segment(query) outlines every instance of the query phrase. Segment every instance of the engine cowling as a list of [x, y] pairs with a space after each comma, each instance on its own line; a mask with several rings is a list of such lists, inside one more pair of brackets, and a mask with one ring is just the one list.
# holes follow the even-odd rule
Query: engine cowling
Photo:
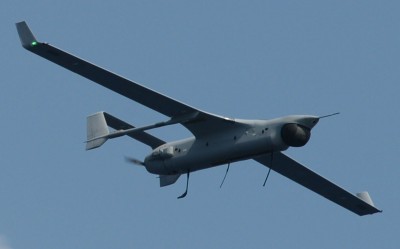
[[305, 145], [309, 140], [311, 135], [311, 130], [308, 128], [304, 126], [294, 123], [289, 123], [284, 125], [283, 124], [281, 131], [281, 135], [282, 139], [286, 145], [294, 147], [301, 147]]

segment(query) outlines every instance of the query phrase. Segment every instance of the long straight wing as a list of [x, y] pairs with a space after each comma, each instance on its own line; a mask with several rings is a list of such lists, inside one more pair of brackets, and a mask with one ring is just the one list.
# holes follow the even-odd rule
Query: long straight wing
[[152, 90], [109, 71], [84, 60], [48, 44], [37, 41], [29, 28], [25, 22], [20, 22], [15, 24], [23, 47], [28, 50], [67, 69], [99, 84], [128, 98], [172, 118], [198, 113], [197, 118], [182, 124], [188, 129], [197, 137], [210, 133], [210, 131], [217, 131], [226, 129], [232, 126], [232, 120], [227, 118], [204, 112], [185, 104]]
[[292, 159], [280, 152], [278, 152], [273, 154], [272, 160], [270, 153], [253, 158], [256, 161], [266, 166], [288, 178], [319, 194], [341, 206], [361, 216], [363, 215], [376, 213], [377, 212], [382, 212], [376, 208], [369, 197], [365, 192], [358, 197], [352, 194], [335, 184], [316, 173]]

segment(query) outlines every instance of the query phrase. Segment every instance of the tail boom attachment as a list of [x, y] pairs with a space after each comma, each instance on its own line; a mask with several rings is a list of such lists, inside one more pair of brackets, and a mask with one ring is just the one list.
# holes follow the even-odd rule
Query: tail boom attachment
[[[179, 123], [184, 123], [189, 122], [195, 120], [198, 115], [198, 112], [192, 113], [185, 115], [174, 117], [166, 121], [140, 127], [136, 127], [130, 126], [131, 128], [126, 129], [122, 129], [111, 132], [109, 131], [108, 126], [106, 119], [107, 116], [112, 118], [116, 121], [116, 118], [104, 112], [98, 112], [98, 113], [91, 115], [87, 118], [87, 133], [86, 150], [89, 150], [100, 147], [102, 145], [109, 139], [120, 137], [126, 135], [133, 135], [139, 133], [144, 133], [145, 130], [171, 125]], [[145, 140], [140, 142], [146, 142]], [[159, 140], [160, 141], [164, 143], [163, 141]]]

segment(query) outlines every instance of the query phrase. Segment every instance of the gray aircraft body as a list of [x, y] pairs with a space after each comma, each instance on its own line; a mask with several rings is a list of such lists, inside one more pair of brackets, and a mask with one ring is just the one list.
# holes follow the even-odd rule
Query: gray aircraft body
[[[187, 174], [186, 192], [178, 198], [186, 196], [190, 172], [225, 164], [229, 164], [238, 161], [252, 159], [283, 175], [343, 207], [359, 215], [373, 214], [380, 211], [374, 205], [367, 191], [354, 195], [316, 173], [281, 152], [291, 147], [302, 147], [309, 141], [312, 129], [322, 117], [309, 115], [292, 115], [269, 120], [253, 120], [233, 119], [205, 112], [173, 99], [104, 69], [48, 44], [37, 41], [25, 22], [18, 22], [16, 26], [23, 47], [32, 52], [126, 97], [169, 117], [166, 121], [140, 127], [135, 127], [105, 112], [99, 112], [89, 116], [87, 120], [87, 136], [86, 149], [90, 150], [99, 147], [109, 139], [127, 135], [151, 147], [153, 151], [143, 161], [128, 159], [133, 163], [142, 165], [151, 173], [159, 175], [161, 187], [173, 184], [183, 174]], [[147, 130], [174, 124], [181, 124], [195, 136], [186, 139], [170, 142], [166, 142], [145, 132]]]

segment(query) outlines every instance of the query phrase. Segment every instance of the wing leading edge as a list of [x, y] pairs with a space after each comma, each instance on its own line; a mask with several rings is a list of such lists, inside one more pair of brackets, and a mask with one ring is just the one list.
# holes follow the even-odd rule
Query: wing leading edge
[[197, 137], [210, 133], [210, 131], [217, 131], [224, 130], [232, 126], [232, 119], [227, 118], [202, 111], [180, 102], [125, 78], [77, 57], [62, 50], [48, 44], [37, 41], [25, 21], [16, 23], [17, 30], [23, 47], [29, 51], [84, 77], [126, 97], [165, 115], [172, 118], [197, 113], [199, 114], [196, 119], [182, 124]]
[[278, 152], [273, 154], [273, 162], [271, 165], [271, 158], [270, 153], [252, 158], [256, 161], [266, 166], [288, 178], [296, 182], [324, 197], [349, 210], [361, 216], [364, 215], [377, 213], [382, 211], [376, 208], [369, 197], [368, 193], [364, 192], [359, 194], [356, 196], [352, 194], [335, 184], [316, 173], [282, 153]]

